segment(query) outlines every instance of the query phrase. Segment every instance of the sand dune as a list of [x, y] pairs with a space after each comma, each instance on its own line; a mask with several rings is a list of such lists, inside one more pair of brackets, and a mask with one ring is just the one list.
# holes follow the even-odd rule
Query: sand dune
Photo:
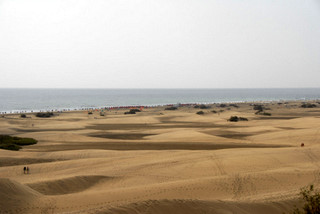
[[292, 206], [298, 202], [294, 201], [285, 201], [273, 203], [245, 203], [214, 201], [185, 200], [150, 200], [138, 203], [130, 204], [125, 206], [103, 210], [96, 212], [99, 214], [111, 214], [115, 213], [122, 214], [144, 214], [149, 213], [160, 214], [164, 213], [169, 214], [183, 214], [206, 213], [211, 213], [230, 214], [234, 213], [241, 214], [253, 213], [268, 214], [272, 213], [275, 214], [281, 214], [285, 211], [291, 211]]
[[25, 185], [23, 185], [13, 180], [5, 178], [0, 178], [0, 199], [1, 197], [0, 204], [1, 210], [5, 210], [8, 208], [15, 208], [23, 206], [27, 204], [32, 203], [38, 198], [39, 198], [41, 194], [40, 194], [36, 191]]
[[76, 176], [74, 177], [44, 182], [30, 183], [26, 185], [30, 187], [38, 192], [39, 192], [45, 195], [58, 195], [74, 193], [83, 191], [93, 186], [99, 182], [105, 181], [112, 178], [109, 178], [105, 176]]
[[[238, 108], [220, 108], [213, 104], [211, 109], [204, 110], [205, 115], [197, 115], [198, 108], [182, 107], [175, 111], [165, 111], [163, 107], [143, 110], [135, 115], [123, 115], [124, 110], [114, 110], [106, 112], [106, 116], [101, 117], [97, 111], [90, 115], [82, 111], [62, 113], [50, 119], [35, 118], [33, 114], [24, 119], [16, 115], [7, 115], [0, 119], [0, 131], [4, 134], [13, 134], [19, 136], [32, 137], [38, 140], [38, 144], [24, 147], [21, 151], [0, 150], [0, 212], [19, 213], [176, 213], [276, 213], [290, 212], [294, 203], [299, 205], [298, 196], [300, 188], [310, 184], [320, 187], [320, 125], [320, 111], [299, 108], [297, 103], [290, 103], [289, 107], [270, 103], [265, 105], [271, 109], [272, 116], [256, 115], [249, 103], [241, 103]], [[232, 115], [247, 117], [249, 121], [234, 123], [226, 121]], [[24, 174], [22, 168], [27, 165], [30, 169], [30, 174]], [[217, 110], [216, 114], [210, 110]], [[305, 147], [299, 146], [303, 142]]]

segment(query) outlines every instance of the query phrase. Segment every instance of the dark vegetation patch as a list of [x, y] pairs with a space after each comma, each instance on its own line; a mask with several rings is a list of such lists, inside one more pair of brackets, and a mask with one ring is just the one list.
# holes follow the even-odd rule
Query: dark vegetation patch
[[218, 112], [215, 110], [210, 111], [215, 114]]
[[165, 108], [165, 110], [177, 110], [179, 108], [172, 106], [170, 107]]
[[142, 112], [138, 109], [131, 109], [128, 111], [123, 113], [126, 114], [136, 114], [136, 112]]
[[254, 113], [257, 115], [269, 116], [273, 115], [271, 113], [263, 111], [258, 111]]
[[317, 105], [310, 103], [303, 103], [301, 106], [301, 108], [313, 108], [317, 107]]
[[243, 117], [233, 116], [231, 116], [228, 120], [228, 121], [233, 122], [244, 121], [248, 121], [248, 119]]
[[22, 118], [26, 118], [27, 117], [26, 114], [21, 114], [20, 117]]
[[23, 147], [20, 146], [32, 145], [37, 143], [37, 140], [30, 138], [26, 138], [14, 137], [7, 135], [0, 135], [0, 149], [15, 150], [17, 151]]
[[55, 115], [51, 112], [38, 112], [37, 114], [36, 112], [36, 117], [44, 118], [48, 118], [53, 116]]
[[240, 107], [236, 104], [229, 104], [229, 106], [237, 108], [238, 108]]
[[320, 192], [314, 188], [314, 185], [310, 185], [309, 187], [302, 188], [299, 194], [304, 204], [303, 205], [301, 210], [295, 206], [294, 207], [293, 214], [319, 214], [320, 212]]
[[223, 108], [227, 107], [227, 105], [225, 104], [221, 104], [219, 105], [218, 106], [218, 107]]
[[262, 112], [264, 109], [263, 105], [258, 104], [254, 104], [253, 110], [255, 110], [259, 112]]
[[204, 112], [203, 111], [199, 111], [195, 114], [202, 115], [204, 115]]
[[133, 133], [93, 133], [95, 134], [91, 134], [88, 136], [95, 137], [103, 138], [114, 139], [131, 140], [140, 140], [147, 136], [155, 135], [156, 134], [151, 134]]
[[200, 104], [202, 105], [195, 105], [194, 108], [207, 109], [211, 108], [212, 107], [204, 104]]

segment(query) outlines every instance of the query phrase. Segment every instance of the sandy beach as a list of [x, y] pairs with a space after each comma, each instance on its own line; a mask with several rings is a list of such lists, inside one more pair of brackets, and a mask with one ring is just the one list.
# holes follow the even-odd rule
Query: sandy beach
[[[39, 140], [37, 144], [24, 147], [19, 151], [0, 150], [0, 213], [166, 213], [182, 214], [191, 213], [277, 213], [290, 212], [294, 205], [299, 205], [298, 194], [302, 187], [312, 184], [318, 187], [320, 183], [320, 108], [301, 108], [301, 102], [291, 102], [283, 103], [271, 102], [262, 104], [273, 115], [256, 115], [252, 103], [239, 103], [237, 107], [231, 106], [221, 107], [217, 104], [210, 105], [209, 109], [201, 109], [190, 106], [184, 106], [172, 111], [165, 110], [165, 107], [147, 108], [135, 114], [123, 114], [127, 109], [114, 109], [106, 111], [103, 117], [95, 110], [92, 115], [85, 111], [77, 111], [57, 113], [51, 118], [38, 118], [33, 114], [27, 114], [27, 118], [21, 118], [19, 114], [11, 115], [1, 115], [0, 120], [0, 133], [21, 137], [29, 137]], [[246, 117], [248, 121], [231, 122], [227, 120], [232, 116]], [[29, 166], [30, 174], [23, 174], [23, 166]], [[203, 110], [203, 115], [195, 114]]]

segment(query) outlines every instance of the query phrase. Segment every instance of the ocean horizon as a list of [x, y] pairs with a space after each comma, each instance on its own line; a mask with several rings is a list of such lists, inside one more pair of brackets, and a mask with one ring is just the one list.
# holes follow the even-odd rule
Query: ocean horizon
[[236, 88], [194, 89], [187, 88], [175, 89], [131, 89], [125, 88], [119, 89], [71, 88], [0, 88], [0, 113], [11, 113], [47, 111], [74, 110], [93, 108], [115, 107], [122, 106], [155, 106], [180, 103], [202, 103], [207, 104], [211, 103], [246, 102], [268, 102], [275, 101], [320, 100], [320, 88]]

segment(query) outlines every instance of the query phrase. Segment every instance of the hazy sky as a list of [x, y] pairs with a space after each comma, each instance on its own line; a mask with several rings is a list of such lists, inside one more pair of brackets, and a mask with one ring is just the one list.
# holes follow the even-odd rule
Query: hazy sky
[[4, 0], [0, 0], [0, 87], [56, 88], [231, 88], [298, 87], [320, 87], [320, 0], [156, 0]]

